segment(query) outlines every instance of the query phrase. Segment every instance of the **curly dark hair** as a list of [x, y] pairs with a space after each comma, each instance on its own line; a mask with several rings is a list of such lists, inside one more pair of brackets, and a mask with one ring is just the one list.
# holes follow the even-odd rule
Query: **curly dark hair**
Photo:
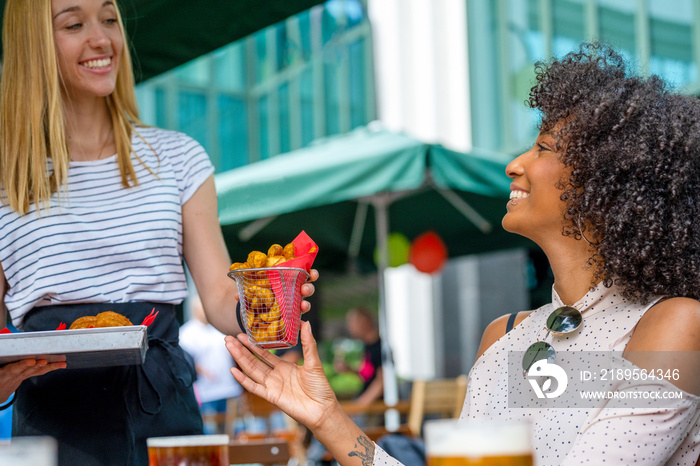
[[566, 202], [564, 235], [581, 239], [584, 226], [584, 239], [594, 241], [597, 251], [588, 262], [595, 272], [595, 281], [619, 286], [624, 298], [642, 303], [655, 295], [700, 298], [700, 100], [693, 96], [681, 95], [668, 89], [665, 83], [655, 75], [645, 78], [633, 75], [622, 56], [603, 43], [581, 44], [579, 50], [558, 59], [535, 63], [536, 85], [531, 89], [528, 105], [542, 112], [541, 129], [550, 131], [558, 124], [555, 136], [563, 163], [571, 169], [570, 177], [562, 182], [562, 200]]

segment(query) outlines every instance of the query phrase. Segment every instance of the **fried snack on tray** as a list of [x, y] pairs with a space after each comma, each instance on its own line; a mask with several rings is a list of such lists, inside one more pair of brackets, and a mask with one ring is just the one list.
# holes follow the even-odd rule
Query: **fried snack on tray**
[[[251, 337], [258, 342], [271, 342], [282, 339], [285, 332], [285, 323], [278, 303], [271, 288], [269, 280], [265, 271], [244, 272], [244, 292], [240, 299], [245, 302], [246, 316], [246, 323]], [[279, 244], [273, 244], [268, 250], [267, 254], [260, 251], [252, 251], [244, 263], [234, 261], [229, 270], [252, 269], [282, 265], [287, 261], [295, 258], [295, 250], [293, 242], [283, 247]]]
[[133, 325], [131, 321], [126, 317], [118, 313], [110, 311], [106, 311], [101, 313], [97, 315], [97, 323], [96, 327], [110, 327], [125, 326], [129, 326]]
[[97, 316], [84, 316], [75, 320], [68, 329], [76, 329], [95, 328], [97, 321]]
[[130, 326], [134, 324], [126, 317], [118, 313], [110, 311], [106, 311], [98, 314], [97, 316], [84, 316], [77, 319], [71, 324], [70, 329], [100, 328], [124, 326]]

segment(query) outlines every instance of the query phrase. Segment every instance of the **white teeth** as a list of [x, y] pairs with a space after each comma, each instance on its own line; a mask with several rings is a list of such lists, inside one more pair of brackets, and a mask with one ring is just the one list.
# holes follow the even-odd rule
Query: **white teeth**
[[110, 65], [111, 63], [111, 58], [103, 58], [105, 59], [90, 60], [83, 63], [83, 67], [84, 66], [91, 69], [98, 69], [106, 67]]
[[512, 191], [511, 190], [509, 199], [518, 199], [525, 198], [529, 196], [529, 193], [522, 191]]

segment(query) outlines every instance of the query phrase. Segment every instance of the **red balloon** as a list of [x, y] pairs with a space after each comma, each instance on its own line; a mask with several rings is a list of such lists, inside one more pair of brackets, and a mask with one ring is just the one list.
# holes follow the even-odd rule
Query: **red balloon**
[[412, 243], [409, 255], [409, 262], [418, 270], [422, 272], [431, 274], [437, 272], [442, 269], [447, 259], [447, 249], [443, 241], [435, 232], [430, 231], [416, 237]]

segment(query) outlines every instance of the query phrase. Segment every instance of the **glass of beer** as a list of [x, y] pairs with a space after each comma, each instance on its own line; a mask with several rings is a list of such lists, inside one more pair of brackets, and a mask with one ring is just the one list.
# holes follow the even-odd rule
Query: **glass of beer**
[[162, 437], [148, 438], [147, 443], [149, 459], [149, 466], [230, 466], [228, 453], [229, 435], [194, 435], [189, 436]]
[[533, 458], [530, 425], [525, 421], [459, 421], [454, 419], [427, 421], [424, 427], [424, 435], [426, 447], [427, 466], [533, 466]]

